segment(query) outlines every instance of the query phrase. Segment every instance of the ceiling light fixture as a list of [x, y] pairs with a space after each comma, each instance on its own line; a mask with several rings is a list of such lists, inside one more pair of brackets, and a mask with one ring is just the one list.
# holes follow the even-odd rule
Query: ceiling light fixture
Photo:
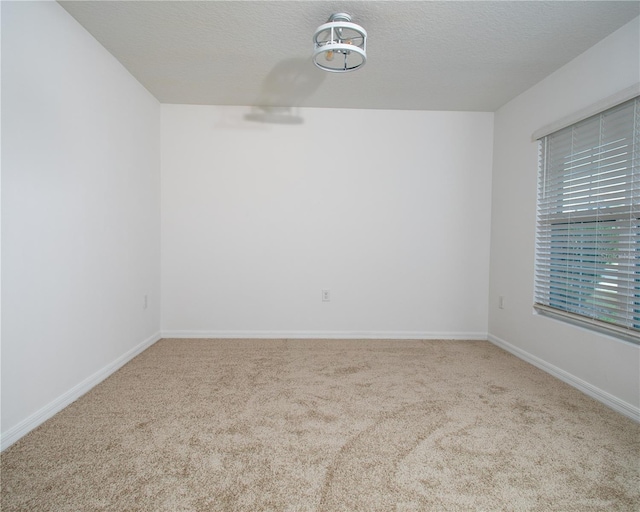
[[361, 26], [351, 22], [351, 15], [344, 13], [335, 13], [329, 17], [328, 22], [318, 27], [313, 37], [314, 47], [313, 60], [316, 66], [326, 71], [339, 73], [351, 71], [361, 68], [366, 62], [366, 45], [367, 33]]

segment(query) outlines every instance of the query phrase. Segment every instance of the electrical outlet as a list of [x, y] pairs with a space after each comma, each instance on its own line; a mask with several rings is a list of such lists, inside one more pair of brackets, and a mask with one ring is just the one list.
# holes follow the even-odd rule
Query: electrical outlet
[[504, 309], [505, 305], [504, 296], [499, 296], [498, 299], [498, 305], [499, 309]]
[[324, 302], [328, 302], [331, 300], [330, 297], [330, 290], [324, 289], [322, 291], [322, 301]]

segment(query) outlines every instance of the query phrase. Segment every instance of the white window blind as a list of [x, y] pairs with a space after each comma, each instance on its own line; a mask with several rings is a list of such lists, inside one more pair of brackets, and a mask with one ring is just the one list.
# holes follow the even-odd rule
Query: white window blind
[[537, 223], [535, 305], [538, 310], [612, 332], [640, 343], [640, 96], [539, 139], [540, 154]]

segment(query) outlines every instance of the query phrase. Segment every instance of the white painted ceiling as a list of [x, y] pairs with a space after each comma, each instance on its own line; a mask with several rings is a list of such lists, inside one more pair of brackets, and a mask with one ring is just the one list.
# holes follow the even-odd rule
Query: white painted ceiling
[[[640, 2], [634, 1], [275, 1], [109, 1], [60, 1], [60, 4], [103, 45], [162, 103], [233, 105], [272, 107], [324, 107], [439, 110], [493, 111], [640, 14]], [[332, 75], [316, 68], [311, 61], [313, 31], [334, 12], [347, 12], [368, 31], [368, 63], [359, 71]]]

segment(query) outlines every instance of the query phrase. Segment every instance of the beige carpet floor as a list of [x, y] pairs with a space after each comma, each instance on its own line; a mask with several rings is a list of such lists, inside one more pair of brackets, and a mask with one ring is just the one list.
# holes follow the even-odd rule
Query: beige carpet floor
[[1, 454], [2, 511], [314, 511], [438, 511], [443, 510], [640, 511], [640, 426], [556, 379], [492, 345], [481, 341], [267, 340], [164, 340], [153, 346], [81, 398]]

